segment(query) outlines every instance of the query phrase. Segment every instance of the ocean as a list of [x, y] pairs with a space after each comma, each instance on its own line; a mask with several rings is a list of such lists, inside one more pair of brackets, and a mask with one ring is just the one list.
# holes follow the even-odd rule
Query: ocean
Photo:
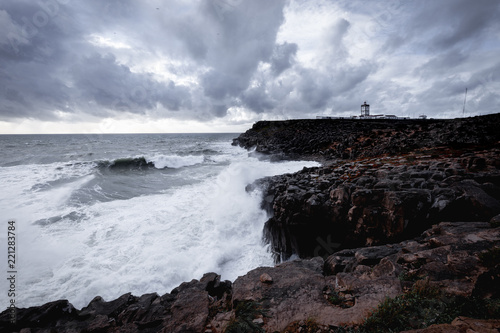
[[[183, 282], [201, 278], [206, 272], [217, 272], [224, 279], [233, 281], [253, 268], [273, 265], [272, 256], [262, 238], [263, 226], [268, 217], [260, 206], [262, 194], [257, 190], [247, 192], [244, 187], [259, 178], [296, 171], [318, 164], [311, 161], [290, 161], [274, 162], [256, 157], [253, 153], [230, 144], [238, 134], [97, 134], [93, 135], [0, 135], [0, 208], [3, 228], [0, 232], [0, 243], [5, 254], [0, 262], [2, 272], [7, 273], [7, 221], [16, 221], [16, 305], [21, 308], [38, 305], [65, 298], [77, 308], [82, 308], [98, 295], [109, 301], [129, 292], [135, 295], [156, 292], [162, 296]], [[0, 293], [7, 293], [9, 280], [1, 278]]]

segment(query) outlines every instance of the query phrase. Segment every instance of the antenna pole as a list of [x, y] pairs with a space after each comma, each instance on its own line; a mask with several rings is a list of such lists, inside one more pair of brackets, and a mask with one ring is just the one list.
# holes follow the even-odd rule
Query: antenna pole
[[467, 87], [465, 90], [464, 104], [463, 107], [463, 116], [465, 113], [466, 98], [467, 94]]

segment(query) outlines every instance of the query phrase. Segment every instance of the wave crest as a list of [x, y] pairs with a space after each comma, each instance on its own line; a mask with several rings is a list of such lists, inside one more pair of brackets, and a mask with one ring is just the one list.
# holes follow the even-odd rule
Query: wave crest
[[199, 156], [191, 155], [182, 156], [176, 155], [158, 155], [151, 158], [147, 159], [148, 163], [152, 163], [156, 169], [173, 168], [179, 168], [196, 165], [196, 164], [200, 164], [204, 162], [204, 156], [200, 155]]
[[102, 168], [117, 169], [137, 169], [150, 168], [155, 167], [153, 163], [148, 161], [143, 157], [137, 157], [135, 158], [126, 158], [116, 159], [112, 161], [103, 161], [98, 163], [98, 166]]
[[144, 157], [122, 158], [111, 161], [104, 161], [98, 162], [98, 168], [119, 169], [142, 169], [153, 168], [160, 169], [171, 168], [175, 169], [200, 164], [204, 162], [204, 156], [199, 156], [189, 155], [185, 156], [173, 155], [157, 155], [150, 158]]

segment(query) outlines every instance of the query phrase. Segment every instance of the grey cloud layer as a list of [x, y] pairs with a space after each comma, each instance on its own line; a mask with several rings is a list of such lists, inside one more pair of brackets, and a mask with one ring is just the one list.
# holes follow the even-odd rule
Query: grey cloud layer
[[[356, 110], [365, 98], [385, 113], [423, 112], [436, 116], [447, 112], [450, 106], [454, 107], [466, 86], [471, 94], [471, 113], [491, 113], [500, 102], [500, 62], [497, 55], [500, 48], [500, 6], [497, 0], [396, 1], [370, 2], [353, 1], [342, 3], [323, 1], [212, 0], [189, 3], [185, 1], [129, 1], [5, 0], [0, 4], [0, 121], [27, 118], [46, 120], [85, 115], [100, 118], [130, 113], [155, 117], [204, 120], [225, 116], [230, 107], [239, 107], [250, 113], [276, 114], [289, 117], [310, 116], [332, 109], [341, 113]], [[321, 44], [314, 49], [314, 59], [309, 62], [298, 61], [300, 53], [307, 51], [299, 40], [279, 40], [280, 31], [286, 21], [286, 9], [304, 6], [337, 6], [338, 16], [324, 18], [331, 21], [327, 30], [321, 32]], [[419, 57], [419, 64], [409, 62], [397, 70], [394, 59]], [[368, 24], [355, 21], [362, 14]], [[359, 59], [351, 62], [353, 56], [367, 53]], [[401, 83], [409, 77], [414, 83]], [[108, 44], [98, 41], [102, 37]]]

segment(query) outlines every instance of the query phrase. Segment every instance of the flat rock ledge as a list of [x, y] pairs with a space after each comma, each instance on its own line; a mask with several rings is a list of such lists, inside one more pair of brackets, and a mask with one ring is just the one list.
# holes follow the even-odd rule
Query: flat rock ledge
[[[486, 298], [500, 296], [500, 265], [492, 266], [482, 260], [482, 254], [500, 246], [500, 228], [485, 222], [438, 223], [415, 239], [393, 244], [338, 251], [325, 259], [318, 257], [306, 260], [301, 259], [285, 262], [274, 267], [260, 267], [249, 272], [232, 283], [228, 281], [220, 281], [220, 276], [214, 273], [205, 274], [201, 279], [185, 283], [163, 296], [154, 293], [138, 296], [126, 294], [113, 301], [105, 302], [101, 297], [97, 297], [81, 310], [76, 309], [65, 299], [26, 309], [17, 309], [17, 324], [11, 324], [9, 310], [0, 313], [0, 331], [29, 333], [42, 332], [198, 332], [208, 333], [223, 332], [230, 326], [243, 320], [266, 332], [301, 332], [306, 323], [313, 320], [317, 328], [316, 332], [335, 332], [338, 327], [361, 324], [386, 297], [395, 297], [422, 280], [401, 277], [425, 277], [426, 282], [452, 295], [472, 296]], [[458, 318], [452, 323], [414, 332], [470, 332], [490, 332], [500, 328], [499, 320], [482, 321], [468, 318]], [[243, 309], [249, 304], [258, 304], [259, 311], [244, 313]]]

